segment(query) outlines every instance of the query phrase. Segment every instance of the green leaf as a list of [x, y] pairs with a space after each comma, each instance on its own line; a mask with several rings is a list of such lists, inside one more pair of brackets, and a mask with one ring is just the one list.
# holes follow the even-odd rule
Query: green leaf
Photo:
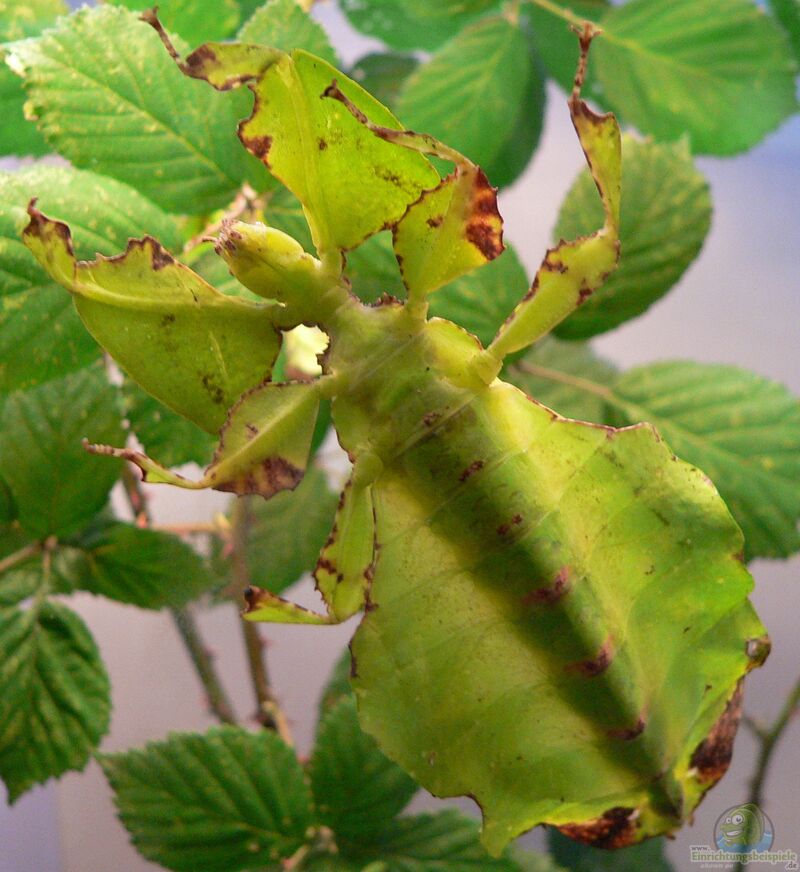
[[521, 110], [518, 114], [516, 124], [503, 145], [491, 161], [485, 164], [483, 168], [493, 185], [499, 188], [506, 187], [519, 178], [528, 165], [539, 142], [543, 127], [546, 102], [545, 77], [540, 61], [534, 54], [529, 39], [530, 69], [526, 90], [521, 100]]
[[693, 153], [732, 154], [751, 148], [797, 109], [795, 82], [796, 67], [785, 36], [775, 22], [750, 0], [633, 0], [621, 6], [614, 6], [601, 20], [603, 36], [597, 43], [594, 60], [606, 103], [619, 112], [623, 119], [661, 140], [675, 140], [687, 133]]
[[167, 606], [181, 606], [211, 588], [216, 581], [198, 554], [175, 536], [122, 523], [109, 523], [91, 527], [67, 543], [57, 554], [54, 566], [65, 591], [83, 590], [144, 608], [158, 609]]
[[[377, 739], [382, 750], [436, 796], [472, 795], [484, 813], [483, 842], [491, 852], [499, 852], [513, 837], [540, 823], [559, 825], [586, 841], [621, 846], [677, 828], [726, 768], [735, 715], [735, 693], [739, 680], [764, 658], [763, 628], [747, 598], [753, 582], [738, 558], [744, 539], [720, 497], [700, 471], [676, 460], [650, 425], [616, 430], [562, 419], [507, 384], [498, 381], [479, 392], [447, 393], [449, 406], [415, 405], [397, 457], [384, 455], [384, 468], [372, 487], [376, 519], [376, 561], [368, 608], [351, 644], [356, 674], [352, 680], [363, 728]], [[426, 407], [432, 416], [456, 408], [427, 438], [407, 436]]]
[[350, 676], [352, 661], [349, 648], [345, 648], [341, 655], [337, 660], [332, 669], [327, 683], [321, 695], [319, 703], [319, 717], [320, 723], [328, 711], [336, 706], [341, 700], [352, 696], [352, 689], [350, 685]]
[[401, 818], [388, 825], [367, 844], [345, 842], [339, 846], [343, 856], [363, 864], [360, 868], [373, 861], [377, 872], [454, 872], [520, 872], [517, 863], [508, 855], [497, 858], [489, 857], [480, 843], [478, 823], [455, 810], [447, 810], [434, 814], [425, 814]]
[[614, 366], [594, 353], [588, 344], [561, 341], [549, 335], [527, 351], [524, 356], [507, 367], [506, 378], [533, 398], [567, 418], [596, 423], [607, 423], [608, 413], [603, 387], [613, 384], [618, 372]]
[[39, 39], [17, 43], [10, 49], [9, 62], [23, 77], [30, 104], [48, 143], [75, 164], [126, 182], [168, 210], [184, 213], [204, 212], [227, 204], [245, 180], [259, 188], [267, 184], [263, 169], [241, 147], [235, 136], [237, 120], [246, 114], [251, 101], [247, 92], [221, 96], [182, 76], [154, 31], [130, 11], [110, 6], [95, 8], [82, 8]]
[[100, 350], [82, 325], [68, 296], [53, 282], [19, 238], [28, 218], [25, 209], [31, 198], [38, 197], [40, 205], [50, 213], [73, 224], [76, 253], [80, 258], [90, 258], [97, 252], [109, 255], [124, 247], [129, 237], [150, 234], [159, 236], [168, 248], [179, 248], [180, 238], [174, 221], [134, 190], [111, 179], [69, 168], [39, 165], [10, 173], [0, 173], [0, 361], [0, 391], [25, 389], [84, 366], [99, 356]]
[[800, 61], [800, 0], [768, 0], [771, 10], [787, 34], [795, 55], [795, 59]]
[[[568, 93], [572, 89], [579, 53], [579, 46], [569, 22], [532, 2], [527, 4], [525, 12], [531, 23], [532, 39], [538, 55], [550, 76]], [[557, 5], [571, 11], [580, 18], [600, 23], [603, 15], [610, 7], [608, 0], [553, 0]], [[584, 90], [593, 100], [599, 99], [595, 89], [596, 79], [594, 64], [590, 63], [587, 72], [587, 79]]]
[[672, 872], [673, 868], [665, 856], [665, 841], [661, 839], [652, 839], [638, 845], [614, 851], [603, 850], [586, 846], [565, 837], [555, 830], [548, 830], [549, 849], [554, 860], [568, 872], [645, 872]]
[[35, 596], [46, 585], [38, 566], [34, 568], [29, 565], [23, 569], [15, 569], [0, 575], [0, 613], [7, 607], [15, 606]]
[[191, 462], [204, 466], [208, 463], [212, 455], [214, 440], [205, 432], [190, 421], [177, 415], [127, 378], [122, 386], [125, 415], [133, 432], [148, 454], [158, 457], [166, 466], [178, 466]]
[[304, 843], [306, 830], [311, 824], [310, 797], [301, 768], [293, 753], [275, 733], [265, 730], [253, 734], [236, 727], [219, 727], [204, 734], [173, 734], [165, 741], [146, 745], [143, 749], [119, 754], [101, 755], [100, 762], [111, 785], [122, 822], [131, 834], [133, 843], [144, 857], [177, 872], [233, 872], [276, 864], [279, 858], [288, 858]]
[[325, 715], [319, 727], [315, 747], [309, 765], [312, 792], [320, 821], [333, 830], [337, 837], [360, 844], [369, 843], [379, 838], [392, 819], [402, 811], [419, 789], [415, 781], [395, 764], [388, 760], [378, 748], [374, 739], [363, 732], [358, 723], [355, 698], [349, 697], [342, 700]]
[[267, 501], [260, 500], [252, 504], [252, 523], [247, 552], [248, 564], [254, 584], [277, 595], [301, 578], [303, 574], [313, 570], [318, 555], [330, 530], [337, 503], [337, 495], [330, 487], [322, 470], [312, 465], [296, 490], [279, 494]]
[[334, 66], [338, 65], [338, 59], [323, 27], [301, 8], [296, 0], [268, 0], [244, 23], [237, 36], [237, 41], [268, 46], [290, 52], [296, 49], [302, 49], [316, 55]]
[[497, 258], [476, 271], [460, 278], [442, 288], [431, 297], [430, 310], [432, 315], [452, 320], [476, 336], [485, 347], [489, 344], [497, 331], [525, 293], [529, 284], [527, 276], [513, 248], [506, 244], [506, 250]]
[[523, 101], [532, 75], [531, 55], [524, 34], [504, 17], [491, 17], [472, 25], [460, 33], [414, 72], [405, 82], [398, 104], [398, 113], [407, 127], [436, 137], [484, 168], [497, 158], [517, 126], [519, 119], [532, 111]]
[[357, 248], [347, 254], [345, 275], [351, 283], [353, 292], [364, 302], [370, 303], [375, 302], [385, 293], [403, 300], [407, 294], [392, 244], [391, 232], [381, 232], [371, 237]]
[[30, 220], [22, 239], [51, 277], [73, 293], [78, 312], [92, 334], [130, 376], [155, 397], [208, 432], [218, 430], [226, 420], [227, 411], [242, 394], [268, 376], [279, 349], [280, 338], [272, 323], [273, 304], [260, 304], [220, 294], [187, 267], [177, 262], [154, 238], [130, 239], [123, 255], [89, 261], [76, 261], [69, 227], [29, 207]]
[[368, 54], [359, 59], [349, 71], [349, 76], [388, 108], [394, 108], [406, 79], [419, 67], [419, 60], [413, 55], [388, 52]]
[[[619, 267], [596, 292], [555, 329], [556, 335], [570, 339], [586, 338], [611, 329], [641, 314], [673, 286], [700, 251], [710, 226], [712, 208], [708, 184], [693, 162], [686, 144], [666, 145], [637, 141], [628, 137], [623, 140], [620, 242], [621, 248]], [[603, 220], [603, 212], [591, 174], [587, 170], [578, 177], [563, 203], [553, 239], [571, 238], [592, 232]]]
[[110, 687], [96, 645], [79, 617], [58, 603], [38, 602], [26, 610], [14, 608], [0, 610], [0, 773], [12, 803], [28, 788], [72, 769], [82, 769], [108, 727], [110, 711]]
[[424, 0], [407, 0], [401, 4], [394, 0], [342, 0], [341, 7], [353, 27], [367, 35], [381, 40], [395, 50], [433, 50], [458, 33], [463, 27], [477, 16], [490, 10], [498, 5], [498, 0], [437, 0], [436, 4]]
[[[4, 64], [0, 64], [0, 115], [4, 120], [0, 133], [0, 155], [42, 155], [48, 151], [48, 147], [34, 125], [25, 119], [23, 111], [25, 96], [21, 83]], [[59, 16], [68, 12], [68, 6], [61, 0], [25, 0], [11, 4], [4, 4], [0, 16], [0, 43], [35, 36], [48, 26]]]
[[78, 529], [102, 508], [119, 473], [119, 464], [94, 462], [80, 444], [83, 437], [119, 443], [123, 438], [117, 390], [109, 384], [102, 367], [94, 366], [24, 392], [15, 393], [9, 396], [0, 414], [0, 469], [16, 503], [19, 522], [30, 535], [42, 539], [53, 534], [64, 536]]
[[[193, 45], [210, 40], [224, 39], [234, 33], [240, 22], [240, 11], [236, 0], [161, 0], [158, 5], [158, 12], [160, 20], [167, 29], [180, 35], [188, 44]], [[105, 0], [109, 3], [139, 12], [153, 7], [143, 0]]]
[[747, 557], [785, 557], [800, 549], [800, 534], [797, 529], [800, 507], [800, 403], [783, 386], [733, 366], [673, 362], [640, 367], [625, 373], [615, 385], [608, 401], [616, 422], [629, 423], [645, 420], [655, 424], [675, 454], [699, 467], [713, 480], [744, 533]]

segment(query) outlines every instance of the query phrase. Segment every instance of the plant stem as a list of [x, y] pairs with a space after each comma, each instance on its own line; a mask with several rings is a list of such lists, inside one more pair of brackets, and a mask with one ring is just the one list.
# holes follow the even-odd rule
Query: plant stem
[[188, 608], [171, 608], [170, 612], [174, 623], [185, 646], [206, 693], [210, 710], [221, 723], [230, 724], [237, 723], [231, 704], [213, 666], [213, 660], [202, 640], [194, 617]]
[[576, 15], [568, 9], [563, 8], [551, 0], [528, 0], [533, 4], [538, 6], [556, 16], [561, 18], [577, 28], [583, 28], [584, 19]]
[[29, 544], [0, 560], [0, 574], [4, 573], [18, 565], [35, 556], [42, 550], [42, 544], [38, 542], [34, 542]]
[[[770, 727], [757, 733], [761, 744], [756, 766], [751, 782], [750, 793], [747, 802], [760, 807], [763, 796], [763, 789], [774, 752], [792, 718], [800, 708], [800, 677], [786, 699], [781, 711], [776, 719]], [[735, 872], [742, 872], [749, 865], [741, 860], [737, 865]], [[749, 844], [750, 831], [745, 844]]]
[[[210, 710], [221, 723], [237, 724], [232, 706], [213, 665], [213, 659], [203, 641], [193, 615], [187, 608], [172, 607], [170, 611], [172, 619], [185, 646], [199, 678], [205, 690]], [[152, 518], [147, 505], [147, 500], [138, 477], [129, 463], [125, 463], [122, 474], [122, 479], [129, 504], [134, 515], [137, 526], [144, 528], [153, 528]]]
[[[241, 623], [246, 656], [257, 707], [256, 718], [265, 728], [275, 730], [288, 745], [293, 744], [287, 720], [276, 700], [272, 691], [265, 656], [265, 644], [256, 625], [243, 619]], [[249, 503], [246, 498], [240, 498], [235, 501], [232, 513], [231, 540], [231, 556], [234, 596], [244, 596], [244, 591], [252, 584], [247, 555], [247, 548], [252, 520]]]

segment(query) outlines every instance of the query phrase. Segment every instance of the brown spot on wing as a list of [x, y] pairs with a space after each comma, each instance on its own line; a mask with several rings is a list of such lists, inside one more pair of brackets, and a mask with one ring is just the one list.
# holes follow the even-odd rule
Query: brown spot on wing
[[304, 471], [296, 467], [288, 461], [280, 457], [270, 457], [247, 472], [229, 481], [214, 485], [214, 489], [239, 495], [258, 494], [265, 498], [269, 498], [280, 491], [285, 490], [292, 490], [297, 487], [304, 475]]
[[512, 517], [510, 521], [500, 525], [496, 531], [499, 536], [506, 536], [516, 526], [520, 525], [523, 520], [522, 515], [517, 514]]
[[565, 566], [558, 571], [551, 585], [536, 589], [526, 594], [522, 597], [521, 601], [524, 606], [537, 605], [552, 605], [561, 599], [569, 590], [571, 586], [571, 567]]
[[465, 233], [467, 240], [477, 248], [487, 260], [493, 260], [504, 251], [502, 224], [497, 205], [497, 190], [491, 186], [483, 170], [478, 168], [475, 175], [471, 205], [471, 216], [467, 224]]
[[240, 139], [247, 149], [255, 156], [263, 162], [267, 163], [267, 157], [272, 144], [272, 137], [268, 135], [246, 135], [243, 130], [240, 133]]
[[601, 816], [583, 823], [568, 824], [556, 827], [561, 833], [579, 842], [597, 848], [616, 849], [628, 846], [638, 841], [637, 813], [635, 809], [624, 807], [615, 807], [608, 810]]
[[613, 639], [609, 636], [605, 641], [595, 656], [589, 659], [568, 664], [564, 667], [567, 671], [577, 673], [588, 678], [599, 676], [606, 671], [613, 661], [614, 657]]
[[464, 482], [477, 472], [481, 470], [484, 466], [484, 460], [475, 460], [464, 470], [463, 470], [459, 477], [459, 482]]
[[696, 770], [696, 777], [699, 782], [710, 787], [722, 777], [729, 767], [732, 756], [734, 742], [742, 712], [742, 704], [743, 686], [740, 680], [724, 711], [708, 735], [696, 748], [690, 760], [690, 766]]
[[605, 732], [610, 738], [625, 741], [630, 741], [642, 734], [646, 726], [646, 719], [641, 714], [634, 725], [630, 727], [615, 729], [610, 729]]

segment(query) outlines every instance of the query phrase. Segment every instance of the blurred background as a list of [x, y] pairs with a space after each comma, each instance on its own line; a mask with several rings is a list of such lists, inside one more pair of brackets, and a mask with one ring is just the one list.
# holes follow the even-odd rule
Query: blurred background
[[[738, 364], [800, 392], [798, 344], [800, 319], [800, 231], [796, 214], [800, 203], [800, 120], [797, 116], [748, 154], [728, 159], [698, 159], [698, 164], [710, 182], [715, 210], [712, 229], [701, 255], [676, 288], [641, 317], [595, 340], [595, 349], [621, 367], [672, 358]], [[124, 750], [175, 731], [203, 730], [211, 726], [200, 686], [168, 614], [147, 612], [79, 593], [70, 602], [86, 621], [101, 650], [113, 685], [113, 720], [101, 750]], [[0, 872], [139, 872], [158, 868], [137, 855], [115, 817], [110, 791], [97, 765], [91, 762], [85, 771], [28, 792], [12, 810], [0, 804]], [[583, 163], [562, 92], [550, 86], [544, 134], [534, 159], [523, 176], [500, 196], [507, 234], [532, 276], [546, 249], [561, 201]], [[746, 683], [745, 708], [753, 717], [774, 719], [800, 668], [800, 559], [756, 562], [751, 566], [757, 585], [753, 600], [774, 641], [771, 657]], [[288, 716], [301, 754], [311, 749], [319, 693], [354, 629], [354, 621], [333, 628], [267, 627], [269, 668], [276, 693]], [[727, 808], [745, 801], [756, 747], [747, 730], [741, 729], [729, 774], [701, 805], [692, 827], [686, 827], [668, 847], [676, 870], [690, 870], [689, 845], [711, 843], [715, 820]], [[775, 849], [800, 848], [800, 724], [795, 723], [786, 733], [767, 781], [765, 810], [776, 827]], [[202, 630], [216, 656], [219, 670], [242, 716], [254, 709], [235, 613], [227, 606], [200, 614]], [[203, 521], [227, 502], [224, 495], [151, 488], [153, 512], [158, 523]], [[380, 46], [354, 32], [332, 5], [319, 3], [313, 13], [324, 24], [345, 63]], [[315, 608], [320, 604], [307, 578], [289, 591], [288, 598]], [[441, 801], [420, 795], [414, 806], [439, 806]], [[540, 834], [523, 837], [532, 846], [542, 843]]]

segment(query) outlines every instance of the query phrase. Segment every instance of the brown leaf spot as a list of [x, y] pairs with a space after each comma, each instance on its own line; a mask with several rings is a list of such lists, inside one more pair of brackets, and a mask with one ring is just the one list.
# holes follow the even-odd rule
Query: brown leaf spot
[[225, 404], [225, 397], [223, 389], [219, 385], [215, 383], [213, 376], [209, 374], [205, 374], [201, 376], [201, 383], [209, 395], [213, 403], [217, 405], [221, 405]]
[[328, 148], [328, 144], [326, 140], [324, 138], [320, 137], [318, 140], [318, 147], [319, 151], [324, 151]]
[[593, 289], [589, 285], [584, 282], [581, 286], [578, 292], [578, 298], [577, 305], [579, 306], [583, 304], [593, 293]]
[[636, 821], [637, 815], [635, 809], [624, 807], [615, 807], [606, 811], [601, 817], [581, 823], [569, 824], [556, 827], [561, 833], [581, 843], [597, 848], [616, 849], [628, 846], [636, 842], [638, 829]]
[[267, 135], [258, 135], [250, 136], [246, 135], [242, 131], [241, 139], [246, 148], [255, 156], [265, 163], [272, 144], [272, 137]]
[[512, 517], [510, 521], [499, 526], [496, 531], [499, 536], [506, 536], [516, 526], [522, 523], [523, 519], [521, 515], [517, 514]]
[[154, 240], [150, 240], [152, 244], [150, 246], [152, 266], [155, 271], [159, 270], [172, 265], [175, 263], [174, 258], [158, 243]]
[[542, 264], [542, 270], [549, 272], [556, 272], [562, 274], [568, 273], [569, 267], [562, 262], [553, 258], [555, 251], [551, 249]]
[[173, 324], [176, 320], [175, 314], [171, 313], [167, 313], [161, 317], [160, 322], [160, 327], [167, 328]]
[[539, 605], [551, 605], [557, 602], [567, 593], [571, 586], [571, 568], [568, 566], [564, 566], [559, 571], [551, 584], [545, 587], [536, 589], [523, 596], [521, 601], [524, 606]]
[[613, 661], [614, 657], [613, 639], [609, 636], [605, 641], [598, 652], [593, 658], [568, 664], [564, 667], [567, 671], [577, 673], [587, 678], [596, 677], [606, 671]]
[[303, 478], [304, 472], [283, 458], [279, 457], [272, 457], [266, 459], [259, 465], [250, 470], [245, 474], [214, 486], [216, 490], [234, 493], [238, 495], [258, 494], [267, 499], [282, 490], [293, 490]]
[[706, 738], [697, 746], [690, 760], [690, 766], [696, 770], [696, 777], [700, 783], [710, 786], [717, 782], [727, 771], [732, 757], [734, 741], [742, 712], [742, 701], [743, 687], [740, 679], [724, 711]]
[[464, 470], [463, 470], [459, 477], [459, 482], [464, 482], [468, 479], [475, 473], [481, 470], [484, 466], [484, 460], [475, 460]]
[[441, 215], [436, 216], [427, 218], [427, 223], [430, 228], [434, 229], [438, 227], [443, 223], [444, 217], [445, 216]]
[[640, 715], [635, 724], [631, 727], [615, 729], [610, 729], [606, 731], [607, 735], [613, 739], [618, 739], [624, 741], [630, 741], [638, 737], [644, 730], [646, 726], [646, 721], [644, 717]]
[[441, 416], [440, 412], [436, 411], [432, 411], [425, 414], [422, 419], [423, 423], [426, 427], [432, 427]]

